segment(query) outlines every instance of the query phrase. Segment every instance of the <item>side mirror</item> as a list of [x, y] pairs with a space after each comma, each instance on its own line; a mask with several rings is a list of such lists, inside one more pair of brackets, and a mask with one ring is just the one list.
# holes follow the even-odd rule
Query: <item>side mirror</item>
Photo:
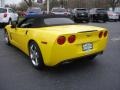
[[17, 26], [16, 22], [12, 22], [11, 24], [11, 28], [16, 28], [16, 24]]

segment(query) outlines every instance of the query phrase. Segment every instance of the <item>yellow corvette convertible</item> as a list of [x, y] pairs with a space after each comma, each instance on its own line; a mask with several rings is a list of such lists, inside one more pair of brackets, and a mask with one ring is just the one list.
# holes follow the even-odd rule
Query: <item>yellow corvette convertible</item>
[[83, 25], [75, 24], [70, 18], [61, 16], [48, 15], [44, 15], [42, 16], [34, 16], [28, 17], [23, 20], [17, 24], [7, 25], [4, 30], [5, 32], [5, 40], [8, 45], [11, 44], [17, 47], [30, 57], [31, 62], [35, 68], [39, 69], [45, 66], [54, 66], [62, 62], [69, 61], [72, 59], [77, 58], [84, 57], [88, 57], [91, 59], [95, 58], [96, 56], [97, 55], [103, 53], [103, 52], [106, 47], [107, 42], [108, 38], [108, 33], [107, 29], [93, 26]]

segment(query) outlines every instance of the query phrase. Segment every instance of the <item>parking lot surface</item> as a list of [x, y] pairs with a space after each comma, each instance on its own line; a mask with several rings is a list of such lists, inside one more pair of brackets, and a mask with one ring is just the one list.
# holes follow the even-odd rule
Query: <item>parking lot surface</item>
[[46, 70], [39, 71], [33, 68], [29, 61], [29, 58], [23, 53], [18, 49], [12, 46], [8, 46], [4, 43], [3, 34], [3, 29], [0, 29], [0, 90], [120, 90], [120, 57], [120, 22], [109, 22], [105, 23], [89, 23], [89, 25], [101, 26], [102, 27], [108, 28], [109, 32], [109, 40], [107, 48], [102, 56], [97, 56], [93, 62], [76, 62], [68, 64], [62, 65], [56, 68], [44, 69]]

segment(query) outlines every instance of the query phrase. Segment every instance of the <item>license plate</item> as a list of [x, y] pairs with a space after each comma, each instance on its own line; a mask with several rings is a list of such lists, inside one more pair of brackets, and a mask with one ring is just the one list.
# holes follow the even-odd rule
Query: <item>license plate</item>
[[93, 49], [93, 44], [91, 43], [86, 43], [82, 45], [83, 52], [84, 51], [88, 51], [92, 49]]

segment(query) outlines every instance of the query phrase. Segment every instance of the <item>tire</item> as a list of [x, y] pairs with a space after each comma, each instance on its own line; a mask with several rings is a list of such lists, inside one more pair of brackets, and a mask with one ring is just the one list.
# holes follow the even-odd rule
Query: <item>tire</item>
[[98, 55], [92, 55], [87, 57], [89, 58], [88, 59], [92, 61], [94, 60], [94, 58]]
[[11, 25], [12, 24], [12, 20], [10, 19], [9, 18], [8, 25]]
[[9, 45], [10, 45], [10, 41], [7, 31], [5, 31], [4, 34], [4, 39], [6, 44]]
[[43, 69], [44, 65], [44, 64], [41, 52], [39, 46], [37, 44], [37, 42], [36, 44], [33, 40], [29, 45], [29, 56], [32, 64], [35, 68], [39, 70], [39, 69]]

